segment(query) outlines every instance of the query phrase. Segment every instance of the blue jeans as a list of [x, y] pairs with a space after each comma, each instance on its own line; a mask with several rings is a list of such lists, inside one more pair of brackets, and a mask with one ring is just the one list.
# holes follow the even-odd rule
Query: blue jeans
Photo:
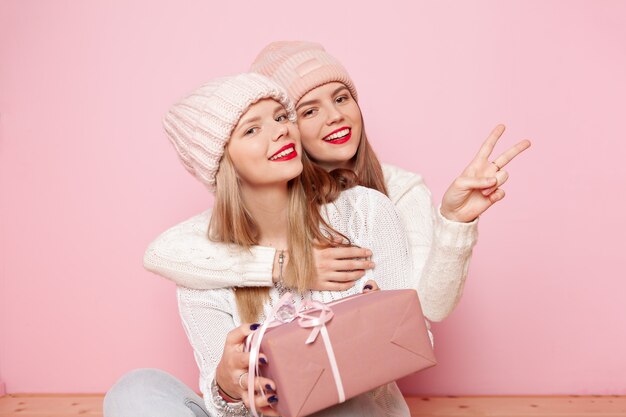
[[[160, 369], [136, 369], [126, 374], [115, 383], [105, 396], [103, 405], [104, 417], [212, 417], [205, 408], [203, 399], [190, 388], [173, 376]], [[364, 394], [316, 413], [310, 417], [377, 417], [383, 415], [380, 410], [373, 407], [370, 398]]]

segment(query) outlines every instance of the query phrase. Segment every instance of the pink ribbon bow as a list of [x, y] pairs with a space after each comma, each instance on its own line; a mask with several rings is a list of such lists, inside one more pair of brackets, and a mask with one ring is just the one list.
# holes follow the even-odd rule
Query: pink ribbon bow
[[[267, 329], [291, 322], [298, 316], [298, 324], [304, 328], [313, 328], [305, 343], [309, 344], [314, 342], [319, 334], [321, 333], [338, 393], [340, 403], [345, 402], [345, 394], [339, 370], [328, 332], [325, 325], [333, 318], [334, 314], [332, 310], [328, 305], [314, 301], [305, 301], [297, 312], [294, 306], [292, 294], [286, 293], [279, 301], [261, 327], [247, 337], [246, 344], [246, 350], [250, 352], [248, 382], [248, 394], [250, 399], [250, 408], [253, 415], [258, 417], [254, 401], [254, 381], [256, 376], [260, 374], [259, 370], [258, 361], [261, 342]], [[266, 392], [261, 388], [264, 396]]]

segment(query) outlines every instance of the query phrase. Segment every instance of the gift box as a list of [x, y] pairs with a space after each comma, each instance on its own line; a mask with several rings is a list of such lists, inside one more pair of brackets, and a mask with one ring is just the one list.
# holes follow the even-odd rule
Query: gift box
[[[264, 376], [272, 379], [276, 384], [279, 401], [274, 407], [283, 417], [298, 417], [308, 415], [436, 364], [429, 336], [416, 292], [412, 290], [389, 290], [364, 293], [326, 304], [310, 303], [297, 312], [291, 302], [283, 300], [260, 329], [250, 337], [248, 347], [251, 351], [251, 364], [255, 364], [259, 349], [268, 359], [268, 365], [256, 368]], [[254, 367], [251, 367], [250, 379], [254, 376]]]

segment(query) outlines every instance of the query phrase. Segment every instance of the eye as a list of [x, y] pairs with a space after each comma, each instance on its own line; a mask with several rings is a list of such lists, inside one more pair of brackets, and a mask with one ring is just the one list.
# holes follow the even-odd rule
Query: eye
[[335, 102], [339, 104], [343, 103], [349, 99], [348, 96], [344, 95], [340, 96], [335, 99]]
[[311, 108], [302, 112], [301, 115], [303, 117], [309, 117], [313, 115], [317, 112], [317, 109], [315, 108]]
[[288, 120], [288, 118], [286, 114], [281, 114], [275, 118], [275, 121], [279, 122], [283, 122], [287, 120]]
[[252, 127], [245, 131], [244, 136], [252, 135], [253, 134], [257, 132], [259, 128], [257, 127]]

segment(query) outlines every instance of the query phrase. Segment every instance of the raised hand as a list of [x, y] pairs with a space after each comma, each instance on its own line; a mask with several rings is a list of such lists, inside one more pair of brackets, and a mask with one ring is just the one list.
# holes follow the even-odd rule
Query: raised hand
[[461, 222], [470, 222], [483, 213], [495, 203], [503, 199], [505, 195], [504, 190], [500, 188], [509, 178], [508, 172], [502, 169], [513, 159], [531, 145], [530, 141], [524, 140], [510, 148], [495, 159], [490, 161], [490, 157], [495, 146], [505, 129], [505, 125], [497, 125], [485, 141], [476, 155], [470, 163], [448, 188], [442, 199], [441, 214], [449, 220]]

